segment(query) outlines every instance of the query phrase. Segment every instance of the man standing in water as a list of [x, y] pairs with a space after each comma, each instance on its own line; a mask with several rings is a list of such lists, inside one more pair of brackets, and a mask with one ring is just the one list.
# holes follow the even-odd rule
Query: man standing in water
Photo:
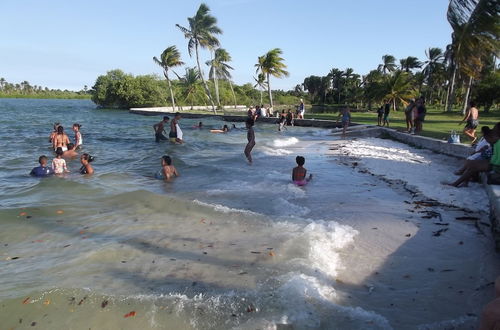
[[251, 153], [252, 150], [255, 145], [255, 134], [253, 128], [254, 124], [254, 120], [250, 118], [249, 117], [246, 121], [246, 127], [248, 131], [247, 134], [247, 138], [248, 142], [245, 148], [244, 153], [250, 165], [252, 164], [252, 160]]
[[163, 135], [164, 129], [164, 125], [168, 123], [169, 119], [169, 117], [168, 116], [164, 116], [162, 121], [154, 125], [153, 126], [155, 133], [155, 140], [157, 143], [161, 141], [159, 140], [167, 140], [167, 138]]
[[178, 111], [175, 115], [174, 119], [170, 122], [171, 129], [169, 134], [169, 138], [172, 143], [182, 144], [183, 143], [182, 136], [182, 132], [178, 123], [181, 118], [181, 116], [179, 112]]
[[467, 111], [464, 118], [463, 119], [459, 124], [459, 125], [463, 123], [464, 122], [466, 122], [466, 125], [464, 129], [464, 133], [472, 139], [472, 145], [476, 140], [477, 138], [475, 134], [476, 129], [479, 124], [478, 119], [478, 114], [479, 116], [478, 110], [474, 101], [471, 101], [469, 104], [470, 106]]

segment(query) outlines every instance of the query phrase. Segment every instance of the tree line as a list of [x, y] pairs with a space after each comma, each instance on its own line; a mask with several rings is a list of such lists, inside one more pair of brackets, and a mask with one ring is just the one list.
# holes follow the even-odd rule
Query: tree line
[[4, 78], [0, 77], [0, 97], [5, 98], [47, 98], [70, 99], [85, 99], [90, 98], [90, 94], [87, 85], [81, 91], [75, 91], [56, 89], [51, 89], [37, 85], [32, 85], [27, 81], [23, 81], [20, 83], [10, 83]]
[[[188, 25], [175, 24], [186, 39], [189, 56], [196, 59], [195, 67], [185, 67], [183, 76], [174, 70], [185, 65], [176, 46], [168, 46], [159, 57], [154, 56], [152, 60], [163, 69], [165, 84], [156, 76], [130, 76], [116, 70], [98, 78], [92, 90], [94, 103], [105, 106], [137, 106], [170, 105], [174, 107], [198, 104], [210, 105], [214, 112], [224, 104], [261, 104], [265, 101], [273, 108], [275, 101], [279, 104], [296, 104], [298, 97], [305, 97], [309, 103], [348, 105], [371, 109], [373, 105], [385, 101], [390, 101], [395, 109], [405, 106], [409, 99], [423, 96], [429, 104], [440, 106], [449, 111], [461, 104], [464, 112], [471, 96], [487, 111], [498, 103], [500, 86], [499, 67], [496, 63], [499, 50], [499, 5], [497, 0], [451, 0], [447, 12], [447, 18], [453, 30], [451, 43], [444, 49], [432, 47], [425, 51], [426, 58], [422, 60], [412, 55], [398, 60], [389, 54], [383, 56], [380, 64], [366, 75], [360, 75], [351, 68], [344, 69], [333, 68], [324, 76], [310, 76], [290, 91], [272, 91], [271, 86], [271, 77], [280, 78], [289, 76], [281, 48], [275, 48], [256, 58], [254, 84], [236, 85], [231, 81], [232, 59], [228, 51], [221, 47], [218, 36], [224, 32], [217, 26], [217, 19], [211, 15], [208, 6], [201, 4], [194, 16], [187, 18]], [[207, 50], [211, 58], [203, 63], [208, 67], [208, 77], [205, 77], [201, 57], [202, 50]], [[117, 85], [117, 79], [124, 80]]]
[[344, 70], [334, 68], [324, 76], [310, 76], [304, 79], [303, 84], [296, 87], [297, 89], [304, 88], [312, 102], [323, 104], [348, 104], [371, 108], [373, 104], [389, 100], [395, 109], [406, 104], [411, 97], [423, 96], [429, 104], [440, 106], [447, 111], [452, 111], [453, 106], [462, 105], [462, 112], [465, 112], [469, 100], [472, 96], [487, 111], [500, 100], [500, 78], [499, 67], [496, 63], [499, 50], [499, 29], [500, 23], [498, 14], [500, 5], [496, 0], [451, 0], [448, 9], [447, 18], [453, 30], [451, 43], [444, 50], [435, 46], [425, 51], [426, 58], [422, 60], [410, 55], [397, 61], [395, 57], [389, 54], [382, 56], [382, 60], [378, 67], [365, 75], [356, 74], [351, 67]]

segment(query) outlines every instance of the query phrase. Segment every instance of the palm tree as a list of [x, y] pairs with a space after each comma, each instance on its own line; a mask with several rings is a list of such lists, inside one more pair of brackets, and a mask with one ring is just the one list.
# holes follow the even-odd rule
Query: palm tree
[[253, 87], [256, 88], [258, 87], [260, 92], [260, 105], [264, 104], [263, 103], [263, 90], [267, 87], [265, 75], [263, 73], [259, 73], [257, 78], [254, 77], [254, 79], [256, 83]]
[[420, 68], [422, 67], [422, 63], [418, 60], [418, 58], [411, 56], [407, 56], [409, 57], [400, 60], [400, 66], [401, 70], [406, 71], [404, 72], [409, 72], [413, 69]]
[[455, 64], [453, 70], [447, 101], [447, 110], [451, 111], [453, 100], [455, 79], [457, 68], [469, 78], [464, 106], [464, 112], [467, 105], [467, 100], [472, 83], [473, 78], [478, 76], [481, 70], [485, 58], [493, 54], [497, 54], [499, 47], [499, 31], [498, 0], [450, 0], [447, 13], [447, 18], [453, 30], [452, 37], [452, 51]]
[[382, 98], [387, 99], [393, 103], [393, 109], [396, 110], [396, 102], [400, 102], [405, 104], [408, 99], [415, 96], [416, 92], [414, 89], [410, 74], [406, 72], [397, 70], [394, 74], [390, 76], [386, 76], [382, 84], [381, 89], [381, 94]]
[[185, 101], [191, 105], [191, 109], [193, 108], [195, 100], [199, 93], [201, 85], [200, 84], [200, 75], [196, 67], [191, 68], [187, 68], [184, 76], [180, 78], [180, 82], [183, 89], [183, 94]]
[[163, 51], [160, 57], [160, 61], [155, 55], [152, 60], [161, 67], [163, 68], [163, 73], [168, 83], [171, 99], [172, 104], [172, 108], [175, 112], [175, 102], [174, 95], [171, 83], [168, 74], [169, 69], [178, 66], [185, 65], [181, 60], [180, 56], [180, 52], [177, 50], [176, 46], [170, 46]]
[[383, 63], [378, 66], [378, 70], [384, 74], [384, 75], [390, 72], [391, 72], [395, 71], [397, 67], [395, 63], [396, 60], [394, 56], [390, 55], [383, 55], [382, 58]]
[[209, 78], [213, 80], [215, 88], [217, 104], [220, 108], [219, 88], [218, 84], [218, 80], [228, 80], [233, 96], [234, 102], [236, 108], [236, 99], [234, 91], [231, 80], [231, 75], [229, 71], [234, 69], [226, 62], [230, 62], [232, 60], [230, 54], [226, 50], [222, 48], [215, 49], [214, 57], [211, 61], [207, 61], [206, 64], [210, 66]]
[[216, 110], [210, 90], [204, 78], [199, 59], [199, 48], [215, 48], [220, 44], [215, 35], [221, 34], [222, 30], [216, 25], [217, 19], [209, 14], [210, 9], [206, 4], [202, 3], [194, 17], [188, 17], [189, 29], [178, 24], [175, 25], [183, 32], [186, 39], [188, 39], [188, 52], [191, 57], [194, 48], [195, 52], [198, 69], [204, 88], [213, 110], [216, 114]]
[[0, 89], [3, 89], [6, 82], [6, 81], [3, 77], [1, 78], [0, 79]]
[[343, 71], [336, 68], [332, 68], [328, 74], [332, 80], [332, 87], [337, 90], [338, 94], [338, 98], [337, 103], [340, 104], [341, 82], [344, 75], [344, 73]]
[[268, 92], [269, 96], [270, 104], [270, 109], [273, 109], [273, 102], [271, 90], [270, 80], [270, 76], [273, 76], [277, 78], [280, 78], [289, 76], [288, 71], [284, 70], [288, 67], [283, 63], [284, 59], [281, 57], [282, 53], [282, 49], [276, 48], [267, 52], [265, 55], [258, 57], [258, 62], [255, 66], [257, 67], [257, 72], [261, 72], [266, 76]]

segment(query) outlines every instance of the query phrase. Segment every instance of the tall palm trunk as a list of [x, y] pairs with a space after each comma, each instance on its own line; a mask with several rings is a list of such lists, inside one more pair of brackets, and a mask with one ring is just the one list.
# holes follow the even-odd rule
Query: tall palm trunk
[[217, 114], [217, 111], [214, 103], [212, 97], [211, 93], [205, 80], [201, 68], [199, 58], [198, 44], [196, 41], [195, 46], [195, 48], [197, 64], [200, 76], [208, 98], [211, 104], [214, 114]]
[[473, 78], [471, 77], [469, 77], [469, 81], [467, 87], [466, 93], [464, 101], [464, 105], [462, 110], [462, 114], [465, 115], [469, 101], [470, 92], [472, 83], [473, 82]]
[[264, 104], [263, 103], [263, 91], [261, 87], [260, 89], [260, 105]]
[[235, 107], [236, 110], [237, 107], [237, 103], [235, 94], [231, 80], [228, 80], [232, 94], [233, 94], [233, 98]]
[[172, 107], [172, 108], [175, 113], [175, 103], [173, 91], [172, 87], [171, 82], [168, 76], [168, 72], [166, 69], [164, 72], [164, 75], [168, 83], [169, 88], [170, 92]]
[[214, 86], [216, 97], [216, 103], [218, 108], [220, 109], [221, 104], [220, 101], [219, 91], [218, 78], [217, 80], [215, 73], [213, 77]]
[[270, 103], [270, 107], [273, 111], [274, 110], [273, 106], [273, 102], [271, 89], [270, 82], [270, 75], [271, 74], [267, 73], [267, 78], [268, 92]]
[[457, 67], [455, 64], [453, 71], [452, 78], [446, 101], [446, 110], [447, 112], [451, 112], [454, 99], [454, 88], [456, 76]]

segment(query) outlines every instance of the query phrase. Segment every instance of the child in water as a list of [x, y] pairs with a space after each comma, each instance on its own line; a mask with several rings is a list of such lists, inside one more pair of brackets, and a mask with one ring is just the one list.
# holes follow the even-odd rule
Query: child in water
[[301, 156], [297, 156], [296, 158], [296, 162], [298, 166], [293, 169], [292, 174], [292, 179], [293, 183], [299, 186], [305, 186], [312, 178], [312, 174], [310, 174], [308, 178], [306, 178], [307, 172], [307, 171], [303, 166], [305, 163], [305, 158]]
[[164, 157], [163, 155], [161, 162], [162, 168], [159, 174], [159, 178], [166, 180], [170, 180], [171, 179], [175, 176], [175, 177], [179, 176], [179, 174], [176, 169], [172, 164], [172, 160], [170, 156], [165, 155]]
[[252, 161], [251, 152], [255, 145], [255, 134], [253, 128], [254, 124], [254, 120], [252, 118], [248, 118], [246, 121], [246, 127], [248, 131], [247, 134], [247, 138], [248, 142], [245, 148], [244, 153], [250, 165], [252, 164]]
[[82, 136], [80, 131], [81, 125], [77, 123], [74, 123], [72, 127], [72, 128], [75, 133], [75, 140], [74, 149], [76, 150], [80, 148], [83, 144], [83, 141]]
[[54, 170], [50, 167], [47, 166], [48, 161], [47, 156], [43, 155], [41, 156], [40, 156], [38, 161], [39, 161], [40, 166], [33, 168], [30, 173], [31, 176], [40, 177], [45, 177], [50, 176], [54, 174]]
[[58, 147], [56, 150], [56, 156], [57, 157], [52, 160], [52, 168], [55, 174], [60, 174], [67, 173], [69, 172], [66, 165], [66, 161], [62, 158], [63, 154], [64, 153], [62, 148]]

